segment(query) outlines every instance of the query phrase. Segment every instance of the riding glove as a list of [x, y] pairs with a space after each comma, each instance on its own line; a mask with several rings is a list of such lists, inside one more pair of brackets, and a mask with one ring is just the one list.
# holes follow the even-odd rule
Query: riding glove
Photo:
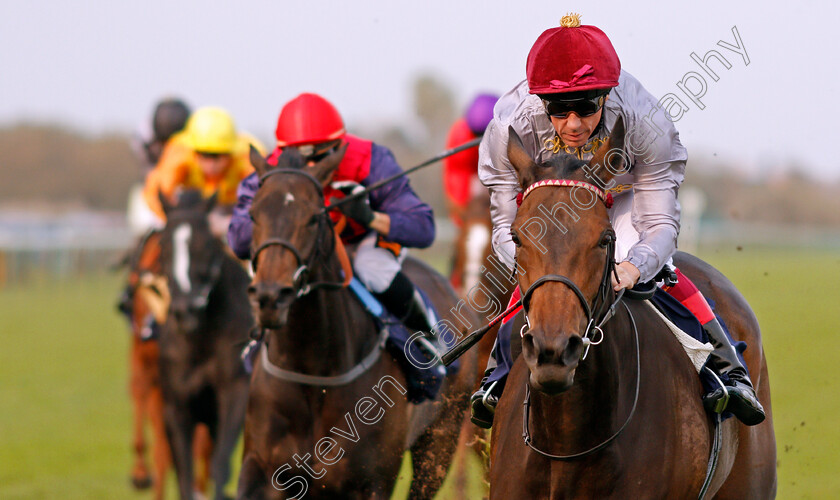
[[[367, 228], [374, 218], [374, 212], [371, 207], [367, 192], [350, 201], [339, 206], [339, 210], [347, 217], [354, 220]], [[347, 196], [357, 194], [365, 189], [363, 185], [350, 181], [338, 181], [332, 183], [332, 187], [342, 192]]]

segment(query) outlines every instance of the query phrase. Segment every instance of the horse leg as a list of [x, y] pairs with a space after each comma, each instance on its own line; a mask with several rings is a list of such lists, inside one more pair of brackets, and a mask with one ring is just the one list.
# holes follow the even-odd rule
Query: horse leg
[[146, 399], [147, 413], [151, 426], [152, 434], [152, 455], [155, 472], [154, 491], [154, 499], [161, 500], [164, 495], [164, 490], [167, 474], [172, 462], [166, 427], [164, 420], [163, 401], [160, 387], [156, 386], [152, 386]]
[[213, 443], [207, 426], [203, 424], [198, 424], [195, 429], [193, 440], [193, 457], [196, 470], [196, 475], [194, 483], [194, 488], [196, 492], [206, 493], [210, 472], [210, 463], [213, 450]]
[[146, 443], [144, 431], [146, 408], [148, 393], [148, 382], [143, 375], [143, 370], [137, 347], [137, 342], [135, 338], [130, 351], [130, 391], [133, 403], [134, 419], [134, 434], [133, 445], [135, 460], [131, 475], [131, 482], [136, 489], [146, 489], [152, 485], [152, 479], [146, 461]]
[[192, 439], [196, 423], [186, 408], [167, 403], [164, 408], [164, 415], [167, 434], [171, 449], [176, 472], [180, 495], [182, 499], [193, 499], [193, 484]]
[[262, 500], [267, 498], [265, 493], [268, 486], [266, 479], [267, 475], [260, 461], [257, 459], [255, 454], [249, 454], [246, 450], [242, 465], [238, 481], [236, 498], [243, 500]]
[[212, 475], [215, 485], [215, 500], [222, 500], [224, 496], [224, 488], [230, 477], [230, 458], [239, 436], [245, 416], [248, 394], [247, 380], [233, 382], [227, 391], [219, 394], [219, 406], [218, 410], [219, 416], [216, 444], [212, 459]]

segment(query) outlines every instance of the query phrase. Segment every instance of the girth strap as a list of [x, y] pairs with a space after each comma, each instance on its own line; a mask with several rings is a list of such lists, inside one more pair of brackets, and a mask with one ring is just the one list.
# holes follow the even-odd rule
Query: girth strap
[[382, 328], [375, 346], [371, 352], [350, 370], [340, 375], [334, 376], [320, 376], [304, 374], [283, 369], [270, 362], [265, 344], [261, 347], [261, 365], [268, 374], [278, 379], [299, 384], [313, 386], [326, 386], [330, 387], [346, 385], [355, 380], [371, 368], [377, 362], [383, 351], [389, 332], [387, 328]]

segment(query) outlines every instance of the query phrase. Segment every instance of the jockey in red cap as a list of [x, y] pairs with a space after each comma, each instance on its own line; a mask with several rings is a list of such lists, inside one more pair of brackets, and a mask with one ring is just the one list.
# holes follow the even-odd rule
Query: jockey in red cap
[[[347, 223], [340, 236], [353, 257], [354, 274], [388, 310], [414, 331], [430, 332], [436, 322], [412, 283], [400, 268], [406, 255], [405, 248], [426, 248], [434, 241], [435, 229], [432, 209], [416, 195], [406, 177], [401, 177], [352, 202], [344, 204], [330, 213], [334, 221], [346, 216]], [[319, 95], [304, 93], [289, 101], [281, 110], [276, 129], [277, 147], [268, 159], [268, 164], [276, 164], [281, 153], [287, 148], [296, 148], [309, 166], [340, 150], [342, 144], [347, 144], [346, 151], [328, 186], [323, 189], [328, 206], [332, 200], [360, 191], [365, 187], [402, 171], [390, 150], [382, 146], [346, 133], [341, 115], [331, 103]], [[228, 241], [235, 254], [242, 259], [250, 259], [252, 227], [249, 211], [259, 183], [257, 175], [253, 174], [242, 181], [228, 234]]]
[[[622, 118], [628, 132], [625, 139], [629, 169], [615, 177], [614, 185], [606, 186], [615, 199], [609, 214], [617, 236], [616, 253], [618, 284], [613, 280], [615, 291], [652, 280], [664, 266], [670, 265], [678, 241], [680, 208], [676, 195], [683, 180], [687, 154], [672, 123], [658, 105], [658, 101], [631, 75], [621, 69], [620, 61], [608, 37], [598, 27], [581, 25], [578, 14], [563, 17], [560, 27], [546, 30], [537, 38], [527, 58], [526, 79], [500, 98], [479, 150], [479, 179], [490, 189], [494, 250], [501, 261], [513, 269], [515, 250], [509, 231], [518, 209], [515, 200], [520, 190], [517, 175], [507, 156], [508, 130], [513, 127], [535, 163], [547, 163], [557, 153], [571, 154], [588, 161], [605, 141], [618, 118]], [[748, 425], [759, 424], [765, 417], [748, 375], [729, 338], [706, 301], [691, 281], [676, 270], [680, 282], [666, 290], [694, 313], [711, 340], [714, 350], [709, 359], [709, 365], [728, 377], [730, 399], [726, 409]], [[471, 399], [474, 424], [489, 428], [509, 367], [506, 363], [499, 364], [491, 357], [482, 387]], [[709, 409], [725, 394], [719, 389], [703, 398]]]
[[[447, 197], [450, 218], [459, 227], [462, 223], [463, 212], [469, 201], [480, 191], [486, 189], [480, 184], [477, 173], [478, 161], [478, 148], [472, 148], [448, 157], [443, 160], [444, 183], [445, 193]], [[463, 117], [459, 118], [450, 128], [447, 139], [446, 148], [451, 149], [482, 136], [487, 126], [493, 117], [493, 107], [498, 99], [498, 95], [482, 93], [478, 95], [473, 99]]]

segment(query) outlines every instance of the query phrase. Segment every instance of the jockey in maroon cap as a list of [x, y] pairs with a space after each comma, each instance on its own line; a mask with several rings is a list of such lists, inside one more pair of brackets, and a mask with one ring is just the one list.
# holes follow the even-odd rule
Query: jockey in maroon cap
[[[632, 76], [621, 69], [620, 61], [608, 37], [598, 27], [581, 25], [578, 14], [563, 17], [560, 27], [545, 30], [535, 42], [528, 56], [526, 68], [527, 79], [499, 99], [479, 150], [479, 178], [491, 191], [491, 215], [494, 225], [492, 240], [497, 258], [513, 269], [516, 244], [511, 240], [510, 229], [517, 211], [516, 196], [521, 191], [516, 173], [507, 156], [508, 130], [513, 128], [536, 164], [547, 163], [551, 156], [560, 153], [571, 154], [582, 160], [589, 160], [605, 141], [620, 116], [627, 130], [625, 155], [629, 167], [603, 188], [612, 194], [614, 201], [609, 213], [617, 238], [613, 284], [616, 291], [653, 280], [663, 267], [671, 265], [677, 242], [680, 210], [677, 194], [683, 180], [687, 155], [676, 130], [656, 99]], [[679, 282], [664, 289], [696, 315], [714, 348], [708, 362], [727, 382], [730, 397], [726, 409], [747, 425], [759, 424], [766, 417], [744, 366], [725, 331], [700, 292], [688, 278], [675, 269]], [[509, 369], [503, 355], [499, 364], [491, 357], [482, 387], [471, 399], [472, 419], [478, 426], [489, 427]], [[703, 397], [706, 408], [719, 410], [726, 392], [721, 388]]]

